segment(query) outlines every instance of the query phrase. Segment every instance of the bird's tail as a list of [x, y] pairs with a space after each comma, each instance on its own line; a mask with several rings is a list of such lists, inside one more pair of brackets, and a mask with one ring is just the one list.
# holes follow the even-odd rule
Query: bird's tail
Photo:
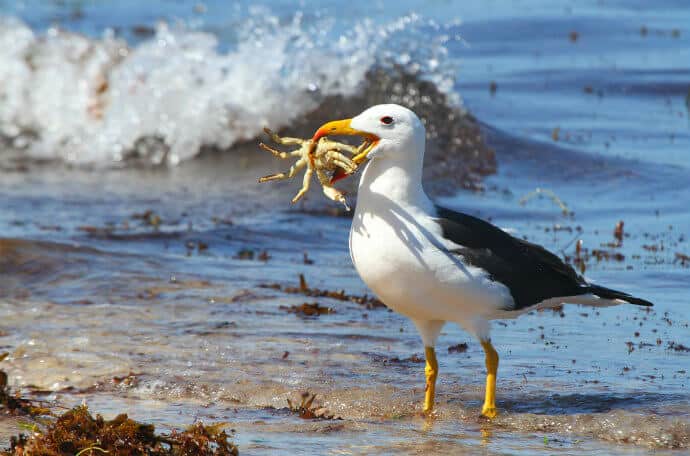
[[639, 298], [633, 296], [629, 294], [619, 291], [596, 285], [590, 284], [588, 287], [588, 291], [597, 296], [604, 299], [617, 300], [624, 301], [631, 304], [650, 307], [654, 305], [652, 302]]

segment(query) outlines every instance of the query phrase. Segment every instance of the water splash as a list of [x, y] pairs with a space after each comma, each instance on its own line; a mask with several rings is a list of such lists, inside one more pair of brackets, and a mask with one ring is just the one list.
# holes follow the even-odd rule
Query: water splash
[[[266, 124], [279, 129], [318, 107], [321, 100], [332, 95], [350, 96], [360, 89], [372, 67], [393, 63], [402, 64], [416, 74], [424, 74], [441, 89], [451, 93], [452, 81], [448, 65], [442, 65], [445, 37], [424, 45], [414, 44], [415, 27], [429, 27], [416, 16], [404, 17], [382, 27], [374, 27], [366, 19], [341, 32], [329, 17], [307, 23], [299, 12], [285, 24], [262, 8], [254, 8], [246, 22], [236, 32], [237, 42], [226, 52], [220, 52], [217, 36], [207, 32], [191, 30], [183, 25], [158, 24], [153, 37], [132, 48], [109, 30], [98, 40], [52, 27], [41, 37], [18, 19], [0, 17], [0, 135], [11, 148], [32, 159], [60, 159], [70, 163], [112, 166], [134, 158], [149, 164], [174, 164], [195, 157], [203, 147], [226, 149], [237, 143], [255, 138]], [[404, 53], [385, 46], [392, 35], [407, 35], [409, 40], [395, 40], [410, 48]], [[448, 99], [458, 103], [456, 96]]]

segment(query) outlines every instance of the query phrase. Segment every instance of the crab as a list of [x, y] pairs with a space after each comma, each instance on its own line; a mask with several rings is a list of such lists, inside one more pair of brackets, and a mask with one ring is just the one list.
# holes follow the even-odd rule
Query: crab
[[324, 137], [315, 142], [311, 140], [291, 137], [282, 137], [265, 127], [264, 132], [277, 144], [288, 146], [300, 146], [296, 150], [285, 152], [262, 143], [258, 144], [262, 149], [272, 153], [276, 157], [283, 159], [298, 157], [297, 161], [287, 171], [266, 176], [259, 178], [260, 183], [276, 180], [280, 180], [292, 178], [302, 169], [306, 168], [303, 179], [303, 186], [293, 198], [292, 203], [299, 201], [309, 189], [312, 176], [315, 172], [325, 194], [329, 199], [342, 203], [346, 209], [350, 210], [344, 194], [332, 186], [334, 180], [333, 175], [341, 174], [348, 175], [357, 170], [357, 164], [344, 153], [350, 153], [353, 157], [360, 154], [369, 145], [366, 141], [358, 147], [334, 141]]

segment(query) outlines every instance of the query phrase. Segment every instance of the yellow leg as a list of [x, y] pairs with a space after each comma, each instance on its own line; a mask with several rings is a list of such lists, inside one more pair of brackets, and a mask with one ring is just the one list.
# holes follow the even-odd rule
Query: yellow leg
[[495, 403], [496, 377], [499, 360], [498, 354], [489, 340], [485, 340], [480, 342], [485, 352], [486, 358], [485, 357], [487, 373], [486, 387], [485, 400], [482, 409], [482, 415], [488, 418], [495, 418], [497, 414]]
[[426, 366], [425, 368], [426, 380], [424, 408], [423, 410], [426, 415], [432, 412], [434, 406], [435, 394], [435, 385], [438, 373], [438, 365], [435, 353], [434, 347], [427, 346], [425, 348]]

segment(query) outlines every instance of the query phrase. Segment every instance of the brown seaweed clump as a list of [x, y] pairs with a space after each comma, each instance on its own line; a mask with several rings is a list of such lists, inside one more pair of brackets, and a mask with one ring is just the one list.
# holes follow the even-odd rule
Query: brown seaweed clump
[[468, 349], [468, 344], [466, 343], [459, 343], [459, 344], [452, 346], [448, 347], [448, 353], [465, 353]]
[[374, 297], [366, 295], [361, 296], [355, 295], [347, 295], [344, 290], [335, 291], [331, 290], [324, 290], [309, 287], [303, 274], [299, 274], [299, 287], [284, 286], [278, 283], [264, 284], [260, 284], [259, 287], [281, 291], [290, 294], [300, 294], [311, 297], [322, 297], [329, 298], [341, 301], [347, 301], [359, 304], [369, 309], [380, 308], [386, 307], [383, 302]]
[[68, 456], [79, 455], [87, 456], [105, 454], [117, 456], [134, 455], [167, 456], [197, 455], [206, 456], [238, 456], [238, 450], [220, 425], [208, 426], [198, 423], [181, 432], [174, 431], [166, 435], [156, 435], [152, 424], [139, 423], [122, 414], [109, 421], [104, 420], [100, 415], [92, 416], [86, 406], [78, 406], [64, 413], [43, 432], [39, 432], [28, 438], [24, 436], [15, 437], [11, 441], [11, 447], [0, 455]]
[[279, 308], [289, 313], [294, 313], [302, 316], [311, 317], [317, 317], [321, 315], [337, 313], [334, 309], [326, 306], [322, 306], [317, 302], [313, 303], [304, 303], [298, 306], [294, 305], [290, 306], [280, 306]]
[[313, 405], [316, 395], [308, 392], [301, 393], [301, 402], [298, 404], [294, 404], [288, 397], [287, 402], [289, 411], [299, 416], [300, 418], [308, 420], [318, 419], [327, 420], [342, 420], [342, 417], [335, 415], [326, 408], [324, 407], [317, 407]]

